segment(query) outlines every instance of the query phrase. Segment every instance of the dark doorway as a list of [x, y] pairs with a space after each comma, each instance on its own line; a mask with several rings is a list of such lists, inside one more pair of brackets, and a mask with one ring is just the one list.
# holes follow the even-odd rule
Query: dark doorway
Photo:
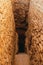
[[28, 27], [27, 16], [25, 16], [25, 20], [21, 22], [17, 23], [20, 25], [16, 26], [16, 30], [18, 34], [18, 52], [16, 53], [25, 53], [25, 37], [26, 39], [25, 32], [27, 31]]
[[19, 37], [18, 46], [18, 53], [24, 53], [25, 51], [25, 35], [20, 35], [19, 33]]

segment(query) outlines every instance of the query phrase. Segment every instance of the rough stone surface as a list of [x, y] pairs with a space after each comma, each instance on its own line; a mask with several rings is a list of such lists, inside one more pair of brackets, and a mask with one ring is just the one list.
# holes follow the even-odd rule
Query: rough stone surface
[[13, 62], [14, 49], [15, 51], [14, 47], [15, 49], [16, 37], [15, 28], [15, 24], [12, 11], [11, 1], [9, 0], [0, 0], [0, 65], [14, 65], [12, 64]]
[[28, 32], [27, 38], [28, 36], [28, 41], [30, 41], [30, 42], [28, 46], [30, 55], [29, 53], [30, 57], [30, 59], [31, 65], [43, 65], [43, 0], [32, 0], [30, 1], [29, 14], [28, 12], [29, 18], [28, 16], [29, 20], [28, 19], [29, 23]]
[[27, 20], [26, 22], [27, 18], [28, 6], [29, 3], [28, 0], [10, 0], [12, 1], [12, 5], [15, 18], [14, 16], [15, 19], [16, 27], [17, 30], [16, 31], [20, 33], [24, 33], [24, 30], [27, 29]]

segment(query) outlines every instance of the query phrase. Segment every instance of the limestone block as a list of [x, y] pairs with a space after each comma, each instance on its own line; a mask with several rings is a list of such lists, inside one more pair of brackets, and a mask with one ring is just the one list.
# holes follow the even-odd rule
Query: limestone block
[[0, 0], [0, 65], [12, 65], [13, 61], [13, 57], [15, 48], [16, 38], [15, 28], [15, 24], [13, 16], [12, 9], [11, 1], [9, 0]]
[[[28, 17], [28, 21], [29, 25], [28, 28], [28, 32], [27, 37], [28, 35], [28, 41], [30, 39], [30, 43], [28, 48], [29, 48], [30, 53], [30, 57], [31, 65], [43, 65], [43, 0], [31, 0], [30, 3]], [[30, 38], [29, 37], [30, 35]]]

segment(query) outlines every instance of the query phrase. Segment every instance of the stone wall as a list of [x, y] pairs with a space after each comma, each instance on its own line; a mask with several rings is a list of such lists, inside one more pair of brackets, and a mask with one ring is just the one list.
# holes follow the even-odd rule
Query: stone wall
[[28, 52], [30, 56], [30, 59], [31, 65], [43, 65], [43, 0], [31, 0], [30, 3], [28, 17], [28, 21], [29, 25], [28, 26], [27, 37], [28, 41], [31, 41], [29, 42], [28, 43], [28, 50], [29, 48]]
[[12, 7], [11, 2], [10, 0], [0, 0], [0, 65], [13, 65], [13, 60], [14, 56], [13, 58], [15, 51], [16, 38], [15, 27], [15, 23], [12, 11]]

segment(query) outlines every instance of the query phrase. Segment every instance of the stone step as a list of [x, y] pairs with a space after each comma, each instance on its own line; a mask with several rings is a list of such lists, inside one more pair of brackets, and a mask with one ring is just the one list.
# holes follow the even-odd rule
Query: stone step
[[30, 65], [29, 56], [27, 54], [23, 53], [18, 53], [20, 54], [16, 54], [15, 57], [15, 65]]

